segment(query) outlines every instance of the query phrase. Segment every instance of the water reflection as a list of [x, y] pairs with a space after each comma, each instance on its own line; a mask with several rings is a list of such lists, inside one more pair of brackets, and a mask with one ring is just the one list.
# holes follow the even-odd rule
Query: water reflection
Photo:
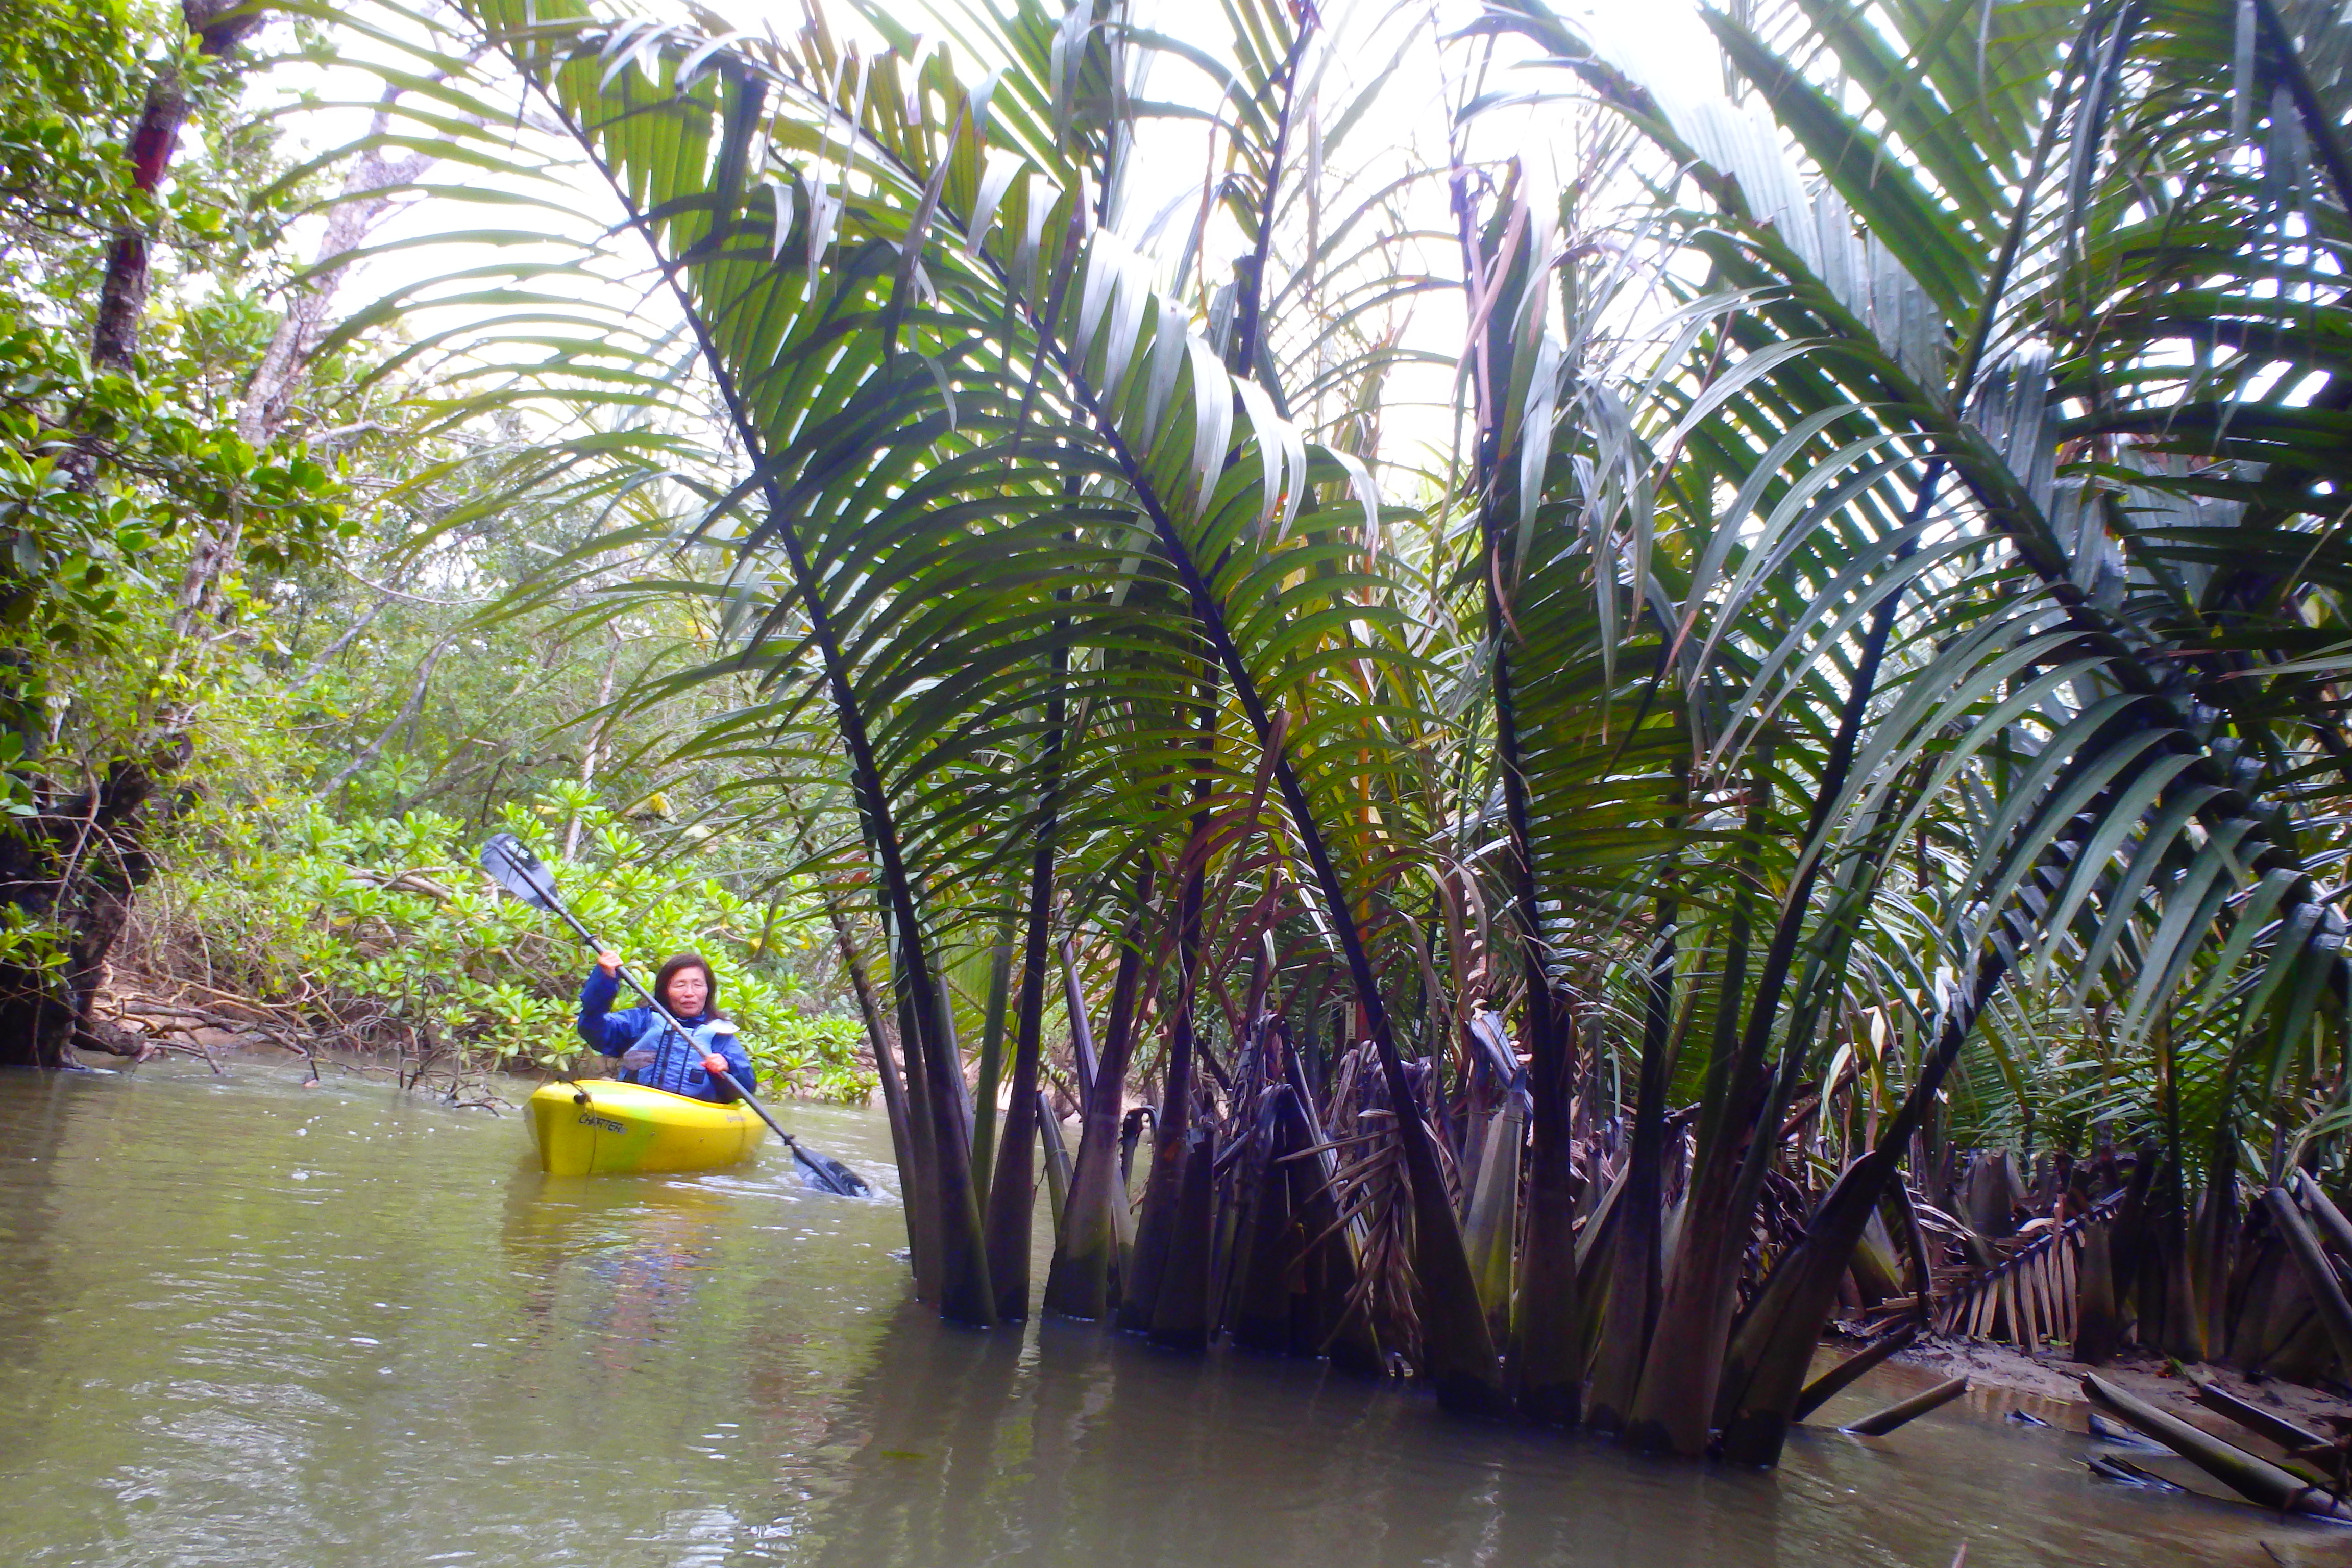
[[[181, 1070], [84, 1084], [0, 1081], [0, 1563], [127, 1568], [217, 1563], [265, 1568], [961, 1568], [998, 1563], [1039, 1568], [1374, 1568], [1428, 1563], [1580, 1568], [1895, 1563], [1945, 1568], [1963, 1538], [1974, 1566], [2268, 1563], [2260, 1542], [2328, 1537], [2201, 1500], [2126, 1494], [2086, 1477], [2081, 1437], [2000, 1422], [1997, 1397], [1951, 1408], [1878, 1444], [1808, 1432], [1769, 1476], [1641, 1459], [1589, 1442], [1443, 1418], [1424, 1400], [1310, 1364], [1234, 1356], [1178, 1360], [1087, 1325], [1053, 1322], [984, 1334], [950, 1329], [908, 1299], [901, 1212], [802, 1189], [784, 1159], [695, 1177], [548, 1179], [530, 1166], [520, 1126], [472, 1119], [362, 1084], [310, 1089], [239, 1063], [226, 1083]], [[878, 1116], [793, 1107], [809, 1137], [875, 1170], [888, 1147]], [[1850, 1396], [1864, 1406], [1894, 1392], [1885, 1381]]]
[[[845, 1389], [824, 1446], [793, 1475], [807, 1496], [782, 1508], [796, 1549], [739, 1561], [819, 1563], [1096, 1565], [1149, 1568], [1273, 1563], [1379, 1568], [1424, 1563], [1666, 1568], [1776, 1563], [1896, 1563], [1944, 1568], [1965, 1542], [1970, 1564], [2272, 1563], [2265, 1547], [2347, 1554], [2344, 1537], [2206, 1500], [2126, 1493], [2088, 1476], [2080, 1433], [2004, 1421], [2011, 1397], [1987, 1393], [1886, 1440], [1853, 1439], [1822, 1428], [1799, 1434], [1781, 1468], [1767, 1474], [1647, 1459], [1592, 1441], [1444, 1417], [1424, 1399], [1316, 1366], [1234, 1356], [1186, 1361], [1087, 1326], [1048, 1321], [1014, 1339], [950, 1329], [912, 1305], [894, 1316], [869, 1367]], [[1858, 1395], [1852, 1415], [1909, 1391], [1900, 1371]]]
[[845, 1456], [813, 1472], [821, 1498], [809, 1508], [810, 1562], [1182, 1564], [1267, 1563], [1736, 1563], [1776, 1561], [1779, 1479], [1642, 1462], [1584, 1444], [1442, 1418], [1424, 1401], [1328, 1369], [1243, 1358], [1183, 1361], [1082, 1325], [1045, 1322], [1025, 1342], [943, 1329], [919, 1309], [898, 1316], [871, 1371], [848, 1390], [834, 1436]]
[[55, 1189], [60, 1164], [56, 1152], [65, 1143], [70, 1119], [87, 1102], [84, 1091], [97, 1086], [83, 1075], [49, 1075], [23, 1070], [0, 1070], [0, 1081], [10, 1088], [11, 1113], [0, 1127], [0, 1159], [8, 1170], [0, 1192], [0, 1267], [7, 1280], [0, 1289], [0, 1443], [36, 1445], [49, 1442], [57, 1406], [47, 1401], [9, 1398], [8, 1369], [36, 1365], [59, 1309], [54, 1268], [55, 1232], [61, 1205]]
[[[509, 1188], [501, 1235], [520, 1294], [518, 1306], [530, 1318], [567, 1333], [583, 1330], [592, 1337], [590, 1353], [604, 1370], [622, 1374], [637, 1369], [645, 1350], [668, 1342], [691, 1328], [696, 1297], [734, 1212], [724, 1196], [689, 1184], [650, 1178], [609, 1179], [551, 1176], [530, 1167], [519, 1170]], [[578, 1311], [564, 1311], [559, 1302], [567, 1290], [578, 1292]]]

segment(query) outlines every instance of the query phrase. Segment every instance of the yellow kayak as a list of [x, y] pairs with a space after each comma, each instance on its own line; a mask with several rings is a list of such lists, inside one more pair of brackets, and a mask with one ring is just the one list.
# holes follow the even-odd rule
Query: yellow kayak
[[765, 1135], [766, 1128], [753, 1112], [740, 1104], [718, 1105], [617, 1080], [592, 1079], [578, 1083], [551, 1082], [539, 1089], [527, 1102], [528, 1121], [545, 1172], [561, 1175], [678, 1172], [719, 1167], [750, 1159]]

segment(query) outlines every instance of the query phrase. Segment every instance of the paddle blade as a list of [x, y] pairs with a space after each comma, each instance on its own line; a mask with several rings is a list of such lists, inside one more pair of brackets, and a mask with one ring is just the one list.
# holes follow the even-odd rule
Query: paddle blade
[[487, 841], [479, 857], [483, 868], [509, 893], [535, 907], [554, 912], [559, 907], [559, 899], [552, 876], [536, 856], [511, 833], [499, 833]]
[[795, 1143], [793, 1152], [803, 1169], [809, 1184], [838, 1195], [856, 1197], [868, 1196], [871, 1191], [869, 1184], [855, 1172], [838, 1161], [810, 1151]]

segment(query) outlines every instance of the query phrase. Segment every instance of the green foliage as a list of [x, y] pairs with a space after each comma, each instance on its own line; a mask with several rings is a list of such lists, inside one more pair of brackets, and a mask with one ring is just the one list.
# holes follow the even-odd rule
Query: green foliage
[[[0, 307], [0, 635], [19, 652], [122, 654], [124, 584], [157, 590], [157, 567], [172, 573], [179, 562], [164, 546], [194, 521], [241, 520], [249, 556], [264, 565], [317, 557], [323, 545], [344, 531], [334, 478], [297, 442], [257, 454], [230, 427], [192, 413], [149, 381], [116, 374], [92, 374], [86, 360], [56, 331]], [[103, 463], [106, 482], [90, 483], [87, 465]]]
[[[725, 36], [630, 0], [478, 1], [375, 36], [415, 51], [374, 141], [467, 167], [467, 201], [530, 211], [545, 232], [465, 230], [446, 277], [407, 276], [320, 346], [357, 407], [410, 421], [403, 444], [345, 456], [373, 505], [341, 554], [318, 560], [328, 462], [257, 458], [208, 434], [271, 318], [243, 288], [183, 289], [161, 313], [147, 392], [79, 373], [59, 336], [108, 223], [42, 230], [20, 332], [9, 488], [35, 642], [172, 666], [158, 542], [247, 510], [243, 622], [253, 649], [213, 721], [263, 726], [268, 676], [296, 688], [285, 766], [328, 801], [269, 834], [223, 826], [182, 893], [240, 984], [504, 1060], [560, 1058], [573, 954], [481, 894], [457, 822], [571, 840], [584, 913], [643, 951], [719, 945], [749, 1038], [804, 1083], [843, 1069], [853, 1031], [800, 1015], [808, 914], [739, 900], [811, 870], [887, 994], [929, 1092], [929, 1159], [950, 1230], [973, 1220], [955, 1085], [971, 1042], [1002, 1068], [1023, 915], [1067, 937], [1081, 991], [1139, 950], [1144, 1037], [1241, 1050], [1262, 1007], [1310, 1028], [1351, 1001], [1381, 1047], [1472, 1079], [1471, 1027], [1517, 1014], [1543, 1109], [1529, 1141], [1569, 1190], [1569, 1100], [1596, 1123], [1700, 1100], [1695, 1166], [1740, 1225], [1803, 1094], [1841, 1156], [1932, 1139], [2161, 1137], [2187, 1167], [2246, 1142], [2245, 1168], [2343, 1148], [2347, 929], [2327, 879], [2345, 856], [2347, 316], [2344, 32], [2319, 1], [1743, 5], [1708, 18], [1727, 84], [1535, 0], [1496, 0], [1450, 42], [1423, 47], [1424, 17], [1239, 0], [1180, 40], [1136, 28], [1117, 0], [950, 4], [919, 40], [875, 5], [810, 6], [793, 29]], [[26, 56], [31, 106], [0, 137], [8, 171], [109, 145], [89, 114], [129, 84]], [[235, 223], [190, 187], [152, 220], [240, 280], [303, 184], [286, 170]], [[1409, 461], [1381, 443], [1390, 374], [1420, 363], [1457, 388]], [[269, 169], [268, 138], [211, 118], [206, 169]], [[1413, 327], [1411, 299], [1457, 292], [1471, 352]], [[1128, 199], [1153, 164], [1207, 171], [1153, 218]], [[1460, 89], [1449, 121], [1415, 144], [1392, 110]], [[1425, 1245], [1448, 1230], [1432, 1166], [1412, 1175]], [[708, 885], [656, 872], [688, 845]], [[1163, 119], [1206, 147], [1160, 160]], [[101, 441], [105, 486], [71, 471]]]
[[[381, 1042], [404, 1033], [422, 1047], [465, 1053], [486, 1068], [582, 1071], [586, 1052], [572, 1027], [585, 955], [551, 918], [499, 891], [472, 862], [479, 831], [435, 811], [340, 819], [314, 807], [280, 824], [223, 813], [205, 826], [205, 851], [164, 895], [171, 928], [150, 940], [179, 966], [200, 965], [220, 984], [267, 1003], [296, 1005], [336, 1028]], [[575, 813], [583, 827], [577, 858], [551, 862], [576, 913], [646, 976], [671, 952], [699, 950], [714, 963], [722, 1003], [772, 1090], [862, 1101], [874, 1087], [856, 1021], [807, 1012], [808, 993], [790, 966], [804, 939], [808, 915], [796, 897], [756, 904], [711, 879], [682, 876], [611, 810], [573, 795], [506, 807], [501, 826], [541, 846], [556, 842]]]
[[[152, 199], [132, 189], [124, 145], [163, 55], [183, 49], [177, 8], [113, 3], [87, 7], [11, 0], [0, 11], [0, 65], [12, 89], [0, 104], [0, 277], [10, 302], [0, 308], [0, 652], [21, 675], [7, 682], [17, 727], [38, 729], [35, 714], [70, 677], [69, 663], [89, 653], [127, 663], [172, 662], [169, 649], [138, 643], [123, 596], [172, 592], [187, 563], [187, 539], [197, 526], [234, 531], [244, 558], [268, 567], [311, 558], [346, 533], [341, 482], [306, 441], [291, 437], [254, 445], [237, 434], [234, 397], [273, 323], [248, 289], [280, 259], [269, 248], [298, 193], [250, 200], [271, 187], [272, 138], [233, 116], [239, 76], [224, 62], [184, 62], [193, 110], [176, 177]], [[110, 246], [130, 230], [150, 235], [157, 276], [136, 370], [94, 372], [87, 358], [92, 310]], [[220, 325], [238, 316], [252, 318], [241, 332]]]
[[[1723, 1387], [1743, 1458], [1771, 1457], [1855, 1238], [1916, 1137], [2162, 1138], [2176, 1170], [2343, 1161], [2347, 925], [2327, 880], [2345, 854], [2346, 340], [2342, 28], [2317, 1], [1743, 5], [1708, 16], [1723, 75], [1535, 0], [1503, 0], [1428, 50], [1395, 12], [1237, 2], [1166, 38], [1115, 0], [950, 4], [921, 39], [876, 5], [807, 6], [797, 27], [740, 36], [628, 0], [473, 0], [465, 16], [552, 118], [605, 220], [567, 270], [584, 277], [624, 238], [651, 260], [696, 353], [615, 348], [609, 387], [564, 384], [581, 420], [666, 419], [699, 444], [607, 487], [638, 503], [550, 564], [547, 590], [691, 619], [709, 643], [614, 700], [634, 716], [713, 696], [675, 754], [710, 770], [713, 816], [746, 841], [788, 841], [892, 935], [887, 963], [929, 1126], [899, 1129], [909, 1188], [938, 1200], [916, 1272], [950, 1313], [989, 1321], [1000, 1256], [974, 1245], [1004, 1050], [1014, 933], [1066, 935], [1097, 996], [1115, 968], [1167, 1042], [1157, 1193], [1196, 1142], [1186, 1052], [1204, 1041], [1245, 1068], [1275, 1012], [1305, 1041], [1344, 1002], [1401, 1110], [1409, 1054], [1472, 1094], [1516, 1012], [1530, 1068], [1532, 1199], [1517, 1285], [1488, 1269], [1479, 1301], [1421, 1120], [1405, 1115], [1423, 1369], [1454, 1390], [1493, 1381], [1489, 1323], [1535, 1302], [1512, 1347], [1574, 1398], [1586, 1373], [1571, 1199], [1619, 1182], [1596, 1400], [1703, 1450]], [[1449, 450], [1413, 473], [1378, 437], [1410, 324], [1371, 304], [1457, 289], [1470, 333], [1417, 352], [1453, 376]], [[1766, 1176], [1806, 1163], [1835, 1184], [1727, 1342]], [[1431, 53], [1450, 122], [1360, 156], [1351, 130], [1398, 131], [1382, 83]], [[1667, 1224], [1667, 1106], [1697, 1100], [1689, 1208]], [[1145, 1205], [1135, 1289], [1155, 1290], [1174, 1200]], [[1203, 169], [1153, 217], [1128, 203], [1138, 169]], [[1148, 144], [1181, 103], [1207, 156]], [[980, 1116], [957, 1113], [967, 1044], [982, 1055]], [[487, 134], [447, 147], [534, 178]], [[519, 382], [542, 359], [534, 321], [511, 347]], [[1633, 1133], [1598, 1158], [1577, 1120]], [[1236, 1068], [1224, 1136], [1248, 1136]]]
[[83, 5], [50, 0], [7, 0], [0, 5], [0, 68], [11, 88], [0, 112], [0, 229], [13, 241], [6, 268], [20, 280], [27, 263], [24, 250], [46, 237], [82, 235], [126, 216], [121, 150], [130, 121], [137, 114], [146, 86], [146, 17], [139, 7], [115, 0]]

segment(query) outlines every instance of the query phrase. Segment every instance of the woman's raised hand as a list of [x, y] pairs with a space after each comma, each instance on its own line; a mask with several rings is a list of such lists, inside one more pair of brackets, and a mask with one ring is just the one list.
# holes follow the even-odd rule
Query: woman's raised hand
[[616, 974], [622, 962], [618, 953], [609, 951], [600, 951], [596, 957], [596, 965], [606, 976]]

